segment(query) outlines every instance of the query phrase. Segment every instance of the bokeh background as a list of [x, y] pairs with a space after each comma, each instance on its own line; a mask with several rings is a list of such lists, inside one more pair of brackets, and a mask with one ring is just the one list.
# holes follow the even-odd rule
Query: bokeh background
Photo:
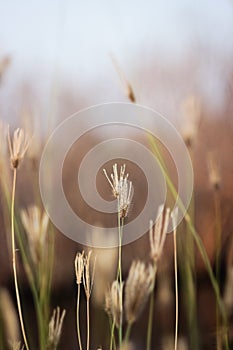
[[[192, 138], [192, 155], [195, 177], [195, 187], [194, 192], [196, 225], [202, 237], [213, 266], [215, 257], [214, 224], [214, 205], [207, 163], [207, 154], [213, 151], [220, 174], [220, 204], [222, 212], [222, 279], [221, 289], [223, 293], [228, 268], [233, 262], [232, 234], [233, 228], [232, 216], [233, 202], [233, 103], [233, 4], [232, 0], [215, 1], [159, 0], [109, 1], [105, 0], [95, 1], [62, 0], [58, 1], [14, 1], [0, 2], [0, 118], [14, 128], [25, 124], [40, 141], [40, 147], [55, 127], [64, 119], [81, 109], [95, 104], [117, 101], [128, 102], [127, 87], [132, 87], [137, 103], [154, 108], [168, 118], [187, 139]], [[73, 268], [73, 261], [76, 251], [81, 248], [57, 231], [52, 304], [67, 308], [67, 319], [64, 325], [64, 337], [61, 343], [61, 349], [72, 349], [76, 348], [75, 321], [75, 300], [76, 290]], [[201, 338], [200, 349], [215, 349], [214, 296], [203, 264], [197, 253], [198, 307], [198, 316]], [[159, 323], [154, 334], [154, 349], [168, 349], [169, 345], [163, 345], [160, 334], [171, 334], [173, 330], [173, 318], [167, 318], [168, 311], [174, 307], [174, 301], [168, 292], [171, 280], [161, 278], [156, 307]], [[2, 247], [0, 255], [0, 284], [11, 291], [13, 285], [5, 235], [7, 231], [2, 219], [1, 230]], [[39, 156], [33, 169], [29, 165], [20, 173], [19, 207], [31, 203], [34, 189], [28, 187], [32, 173], [37, 180]], [[124, 274], [135, 257], [146, 259], [148, 247], [145, 237], [123, 249]], [[104, 342], [106, 320], [102, 314], [102, 305], [94, 306], [92, 332], [97, 336], [92, 338], [93, 349]], [[146, 331], [142, 326], [146, 315], [133, 332], [136, 349], [142, 349]], [[165, 261], [161, 270], [168, 271], [172, 261], [172, 238], [168, 237]], [[183, 338], [187, 338], [186, 318], [183, 304], [180, 313], [180, 331]], [[22, 278], [22, 292], [28, 301], [28, 310], [32, 309], [32, 302], [26, 281]], [[82, 150], [90, 148], [92, 142], [89, 137], [82, 146]], [[103, 316], [103, 324], [97, 332], [95, 323], [99, 321]], [[29, 310], [27, 318], [33, 317]], [[232, 340], [232, 322], [230, 332]]]

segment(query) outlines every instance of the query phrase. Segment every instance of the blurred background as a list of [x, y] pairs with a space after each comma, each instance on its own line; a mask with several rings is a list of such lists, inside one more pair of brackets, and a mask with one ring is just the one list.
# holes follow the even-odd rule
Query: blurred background
[[[213, 193], [216, 184], [211, 183], [210, 170], [207, 165], [207, 154], [214, 154], [216, 167], [220, 170], [217, 187], [222, 219], [221, 290], [223, 294], [229, 271], [233, 263], [232, 233], [233, 229], [232, 211], [233, 207], [233, 101], [233, 4], [232, 0], [215, 1], [159, 0], [109, 1], [105, 0], [95, 1], [62, 0], [58, 1], [9, 1], [0, 3], [0, 119], [14, 127], [26, 125], [40, 141], [40, 152], [46, 138], [61, 121], [81, 109], [95, 104], [117, 101], [129, 102], [129, 87], [133, 92], [137, 103], [154, 108], [169, 119], [182, 134], [191, 153], [195, 177], [195, 224], [202, 237], [213, 267], [214, 267], [216, 250], [214, 237], [215, 223], [215, 209]], [[75, 319], [75, 300], [76, 290], [73, 263], [76, 251], [82, 248], [57, 231], [52, 301], [54, 307], [58, 304], [67, 309], [67, 317], [64, 327], [64, 337], [61, 341], [61, 349], [72, 349], [76, 348]], [[214, 295], [204, 266], [197, 253], [197, 278], [198, 304], [197, 309], [200, 332], [200, 349], [215, 349]], [[153, 349], [169, 349], [169, 338], [163, 344], [161, 334], [170, 335], [173, 330], [173, 318], [168, 320], [167, 311], [174, 308], [174, 296], [164, 292], [172, 281], [172, 276], [170, 281], [161, 279], [157, 294], [156, 313], [161, 321], [154, 334]], [[34, 190], [30, 179], [32, 173], [37, 182], [39, 156], [37, 152], [34, 163], [27, 165], [19, 176], [20, 187], [18, 201], [18, 207], [31, 203]], [[1, 243], [3, 247], [0, 254], [0, 285], [11, 291], [13, 286], [5, 235], [10, 230], [1, 213]], [[123, 248], [124, 273], [126, 273], [132, 260], [138, 258], [147, 259], [148, 239], [144, 237], [138, 241]], [[185, 306], [181, 305], [180, 330], [181, 334], [180, 349], [190, 348]], [[143, 327], [143, 315], [141, 322], [133, 332], [135, 349], [144, 349], [142, 340], [147, 334]], [[172, 263], [172, 238], [168, 237], [165, 249], [168, 257], [161, 268], [169, 277]], [[103, 326], [93, 338], [92, 348], [96, 349], [101, 343], [106, 350]], [[94, 325], [102, 314], [102, 306], [97, 305], [93, 317], [92, 333], [96, 334]], [[29, 310], [33, 303], [25, 280], [22, 294], [28, 298]], [[232, 308], [229, 312], [231, 343], [233, 338]], [[83, 149], [90, 149], [91, 139], [87, 139]], [[112, 274], [106, 273], [107, 278], [112, 279]], [[28, 311], [28, 320], [34, 315]], [[107, 321], [102, 319], [106, 327]]]
[[[232, 0], [223, 0], [220, 7], [216, 1], [195, 2], [182, 0], [170, 1], [114, 1], [110, 2], [102, 0], [97, 3], [93, 1], [69, 1], [42, 2], [30, 1], [9, 1], [0, 5], [0, 47], [2, 59], [8, 57], [10, 63], [7, 72], [2, 79], [1, 96], [1, 117], [10, 121], [17, 119], [20, 108], [27, 107], [33, 108], [43, 122], [53, 113], [54, 123], [83, 107], [105, 102], [124, 100], [118, 76], [111, 59], [112, 55], [134, 88], [138, 103], [144, 104], [155, 108], [172, 120], [179, 119], [180, 113], [180, 103], [187, 94], [198, 94], [212, 114], [219, 114], [224, 111], [229, 101], [229, 92], [232, 80], [233, 27], [232, 14]], [[66, 109], [61, 108], [65, 103]]]

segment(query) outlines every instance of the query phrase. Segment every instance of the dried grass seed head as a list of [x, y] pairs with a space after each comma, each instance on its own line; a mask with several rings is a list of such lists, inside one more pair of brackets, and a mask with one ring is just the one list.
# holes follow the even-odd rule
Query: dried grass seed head
[[84, 261], [83, 279], [83, 283], [86, 296], [87, 299], [89, 299], [91, 295], [92, 290], [94, 281], [95, 270], [96, 258], [94, 258], [94, 261], [92, 267], [91, 266], [91, 259], [92, 251], [89, 251], [87, 255], [85, 256], [84, 254], [83, 263]]
[[143, 309], [147, 301], [149, 296], [153, 289], [154, 283], [154, 268], [150, 263], [147, 267], [144, 262], [138, 261], [134, 261], [131, 265], [125, 287], [125, 310], [127, 322], [131, 324], [136, 321]]
[[55, 310], [54, 308], [53, 314], [49, 323], [49, 327], [48, 342], [48, 349], [52, 349], [50, 350], [56, 349], [59, 343], [61, 336], [63, 323], [66, 311], [64, 309], [61, 314], [59, 306]]
[[119, 283], [119, 281], [115, 280], [112, 284], [110, 290], [106, 293], [105, 304], [105, 309], [108, 314], [110, 314], [116, 327], [118, 328], [122, 325], [123, 313], [123, 288], [124, 284], [123, 283]]
[[21, 219], [26, 232], [29, 244], [29, 248], [31, 256], [35, 264], [36, 264], [40, 261], [41, 257], [42, 250], [44, 249], [47, 232], [48, 230], [49, 218], [46, 212], [35, 205], [31, 205], [27, 210], [21, 210]]
[[208, 167], [209, 179], [211, 185], [213, 189], [214, 190], [216, 191], [220, 189], [221, 181], [221, 179], [219, 167], [217, 163], [217, 159], [216, 155], [212, 152], [209, 152], [207, 156], [207, 163]]
[[133, 103], [137, 102], [136, 101], [136, 98], [131, 84], [129, 83], [124, 74], [117, 61], [113, 55], [110, 55], [112, 61], [114, 66], [115, 67], [120, 79], [125, 93], [129, 100]]
[[120, 167], [120, 173], [118, 177], [118, 171], [116, 162], [113, 166], [113, 173], [111, 173], [110, 178], [104, 168], [103, 171], [112, 189], [112, 190], [114, 197], [118, 199], [118, 205], [119, 205], [118, 209], [121, 218], [125, 218], [127, 216], [132, 197], [132, 182], [128, 180], [128, 174], [125, 175], [125, 171], [126, 167], [124, 163], [124, 165]]
[[82, 282], [83, 273], [84, 269], [84, 250], [81, 254], [79, 251], [76, 255], [75, 260], [75, 268], [76, 278], [76, 282], [77, 284], [81, 284]]
[[163, 206], [160, 206], [158, 210], [157, 220], [156, 221], [155, 226], [152, 220], [150, 222], [149, 234], [150, 244], [151, 257], [156, 265], [162, 253], [166, 237], [170, 214], [170, 210], [168, 207], [165, 211]]
[[190, 94], [183, 102], [181, 107], [183, 112], [184, 118], [183, 122], [182, 131], [183, 138], [187, 146], [187, 147], [192, 148], [194, 143], [197, 136], [198, 130], [200, 124], [201, 116], [201, 106], [200, 101], [197, 96], [191, 95]]
[[30, 141], [29, 137], [25, 134], [24, 130], [19, 128], [14, 131], [12, 139], [11, 139], [9, 126], [8, 128], [8, 142], [10, 154], [11, 161], [11, 165], [13, 169], [17, 169], [21, 161], [24, 157], [27, 150], [29, 146]]

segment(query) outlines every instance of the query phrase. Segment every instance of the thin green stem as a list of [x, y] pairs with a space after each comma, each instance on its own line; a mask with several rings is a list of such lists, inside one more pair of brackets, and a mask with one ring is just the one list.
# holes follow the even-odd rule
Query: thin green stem
[[116, 323], [112, 322], [111, 331], [110, 346], [110, 350], [112, 350], [113, 347], [114, 337], [115, 324]]
[[79, 314], [80, 298], [80, 283], [78, 283], [77, 301], [76, 310], [76, 319], [77, 333], [78, 339], [79, 349], [82, 350], [82, 346], [80, 330]]
[[178, 296], [178, 280], [177, 261], [177, 241], [176, 232], [176, 228], [175, 228], [173, 233], [174, 243], [174, 264], [175, 282], [175, 337], [174, 346], [174, 350], [177, 350], [178, 334]]
[[118, 335], [119, 345], [119, 349], [121, 349], [122, 343], [122, 325], [120, 325], [118, 331]]
[[[122, 240], [123, 234], [124, 218], [121, 218], [120, 209], [119, 196], [118, 198], [118, 205], [117, 209], [118, 215], [118, 235], [119, 243], [118, 241], [119, 246], [118, 253], [118, 263], [117, 280], [118, 280], [121, 287], [122, 287]], [[122, 325], [121, 323], [118, 329], [119, 348], [121, 348], [122, 344]]]
[[125, 342], [127, 343], [129, 341], [132, 325], [132, 323], [129, 323], [128, 322], [126, 331], [125, 336]]
[[16, 294], [17, 306], [19, 315], [20, 323], [22, 334], [26, 349], [29, 350], [28, 342], [27, 340], [22, 311], [20, 297], [18, 283], [17, 277], [16, 258], [15, 238], [14, 223], [15, 219], [14, 218], [15, 196], [16, 186], [17, 170], [18, 169], [14, 168], [13, 173], [12, 197], [11, 204], [11, 228], [12, 248], [12, 261], [14, 278], [15, 290]]
[[147, 335], [147, 344], [146, 349], [149, 350], [151, 349], [151, 345], [152, 331], [153, 320], [154, 308], [154, 288], [150, 295], [149, 310], [148, 320]]
[[150, 295], [149, 310], [148, 320], [147, 335], [147, 350], [150, 350], [151, 348], [152, 329], [153, 325], [153, 321], [154, 305], [154, 293], [155, 283], [157, 271], [157, 265], [158, 264], [154, 263], [154, 278], [152, 290]]

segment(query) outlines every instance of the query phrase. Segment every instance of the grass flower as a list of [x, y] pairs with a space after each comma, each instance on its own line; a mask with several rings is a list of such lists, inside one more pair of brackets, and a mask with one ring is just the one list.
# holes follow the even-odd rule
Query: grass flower
[[162, 206], [160, 206], [158, 211], [158, 215], [155, 226], [153, 228], [153, 223], [152, 219], [150, 222], [149, 237], [150, 241], [150, 245], [151, 257], [155, 265], [158, 261], [161, 255], [164, 246], [169, 220], [170, 210], [168, 207], [165, 211], [164, 218], [163, 217], [164, 210]]
[[201, 116], [201, 107], [200, 100], [195, 96], [191, 95], [186, 98], [183, 102], [181, 107], [184, 117], [182, 129], [182, 132], [183, 138], [188, 148], [190, 149], [192, 148], [197, 137], [198, 129], [200, 124]]
[[14, 169], [18, 168], [19, 165], [21, 161], [24, 157], [27, 150], [29, 146], [30, 141], [29, 137], [25, 134], [24, 130], [19, 128], [14, 131], [13, 137], [11, 140], [10, 134], [10, 130], [8, 127], [8, 142], [10, 154], [12, 168]]
[[82, 253], [78, 252], [75, 259], [75, 268], [76, 278], [76, 282], [77, 284], [81, 284], [82, 282], [83, 273], [84, 269], [84, 250]]
[[153, 274], [154, 274], [152, 290], [150, 296], [150, 301], [148, 321], [147, 336], [147, 350], [151, 349], [151, 343], [152, 329], [153, 321], [154, 299], [154, 288], [157, 270], [158, 261], [162, 253], [166, 237], [169, 220], [170, 209], [164, 210], [164, 206], [161, 205], [158, 210], [157, 219], [155, 225], [151, 219], [150, 224], [149, 232], [150, 248], [150, 252], [151, 258], [153, 262]]
[[110, 290], [106, 293], [105, 304], [105, 309], [109, 315], [110, 315], [113, 320], [114, 324], [118, 328], [122, 326], [123, 312], [123, 283], [120, 284], [119, 281], [115, 280], [112, 284]]
[[36, 265], [40, 262], [42, 257], [41, 255], [44, 248], [44, 245], [49, 222], [49, 218], [46, 212], [42, 210], [38, 207], [34, 205], [25, 210], [21, 210], [21, 219], [26, 232], [29, 244], [29, 248], [31, 256], [33, 261]]
[[217, 160], [213, 152], [209, 152], [207, 156], [207, 162], [208, 166], [209, 180], [212, 187], [215, 191], [219, 190], [221, 183], [221, 178], [219, 168], [217, 162]]
[[83, 261], [84, 266], [83, 275], [83, 283], [86, 296], [87, 299], [90, 299], [91, 294], [93, 286], [95, 270], [95, 259], [94, 262], [93, 267], [91, 272], [91, 262], [90, 264], [91, 259], [92, 251], [88, 251], [90, 252], [85, 256], [84, 254]]
[[144, 262], [138, 261], [134, 261], [131, 265], [128, 277], [126, 282], [125, 289], [125, 310], [127, 322], [130, 324], [132, 324], [136, 321], [143, 309], [153, 288], [154, 280], [154, 276], [153, 267], [150, 263], [147, 267]]
[[133, 103], [137, 102], [136, 101], [136, 98], [134, 93], [132, 85], [129, 82], [126, 78], [124, 74], [116, 60], [113, 55], [111, 55], [111, 59], [115, 67], [120, 79], [125, 93], [129, 100]]
[[118, 211], [120, 215], [121, 218], [125, 218], [127, 216], [129, 208], [131, 202], [132, 192], [132, 182], [128, 180], [128, 174], [125, 175], [125, 169], [126, 167], [124, 163], [124, 165], [120, 167], [120, 173], [118, 177], [118, 172], [117, 165], [116, 162], [113, 166], [113, 173], [111, 173], [110, 178], [108, 175], [105, 168], [103, 171], [112, 189], [112, 190], [114, 197], [118, 199]]
[[63, 323], [66, 311], [64, 309], [61, 314], [60, 312], [60, 308], [58, 306], [53, 312], [53, 314], [49, 323], [49, 330], [47, 348], [49, 350], [56, 350], [60, 340], [61, 336]]
[[80, 350], [82, 349], [82, 344], [81, 340], [80, 327], [79, 315], [80, 297], [80, 286], [82, 282], [84, 269], [84, 250], [82, 253], [79, 252], [76, 254], [75, 263], [76, 282], [78, 286], [77, 300], [76, 311], [76, 320], [77, 332], [79, 347]]

